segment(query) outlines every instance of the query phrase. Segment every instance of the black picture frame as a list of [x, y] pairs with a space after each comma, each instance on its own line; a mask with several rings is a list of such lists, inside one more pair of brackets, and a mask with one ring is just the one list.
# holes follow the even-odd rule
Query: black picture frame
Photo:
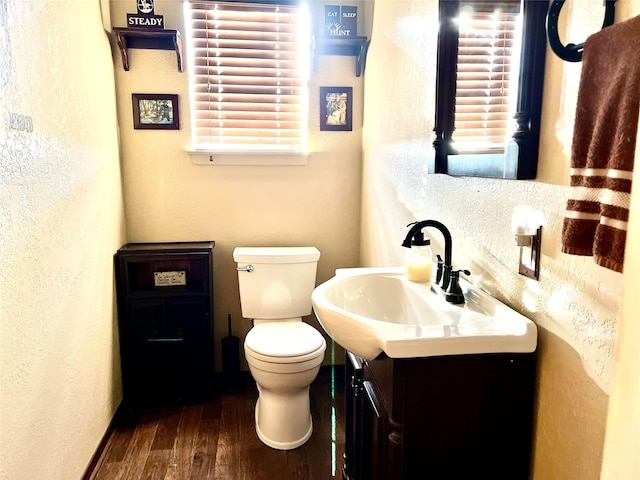
[[320, 117], [320, 131], [352, 131], [352, 121], [353, 91], [352, 87], [320, 87], [319, 105]]
[[175, 130], [179, 130], [179, 118], [178, 95], [172, 94], [143, 94], [133, 93], [132, 97], [133, 117], [134, 129], [146, 129]]

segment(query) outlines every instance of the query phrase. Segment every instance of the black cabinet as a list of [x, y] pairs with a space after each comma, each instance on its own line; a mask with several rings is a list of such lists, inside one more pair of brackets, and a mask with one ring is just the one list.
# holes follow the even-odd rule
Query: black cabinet
[[382, 355], [368, 362], [347, 351], [346, 368], [346, 411], [344, 480], [394, 480], [405, 479], [464, 480], [472, 478], [486, 478], [506, 480], [529, 479], [535, 373], [535, 354], [496, 354], [394, 359]]
[[115, 265], [118, 302], [122, 374], [125, 403], [133, 406], [189, 403], [210, 400], [214, 390], [214, 354], [212, 282], [214, 242], [183, 242], [179, 243], [134, 243], [123, 246], [115, 255]]

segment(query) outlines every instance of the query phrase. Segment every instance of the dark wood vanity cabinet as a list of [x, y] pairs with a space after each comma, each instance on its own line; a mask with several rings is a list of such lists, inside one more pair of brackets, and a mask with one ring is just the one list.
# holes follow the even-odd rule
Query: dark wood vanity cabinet
[[382, 355], [368, 362], [347, 351], [346, 368], [346, 398], [345, 459], [343, 480], [404, 479], [429, 480], [466, 480], [474, 478], [490, 478], [494, 480], [526, 480], [529, 474], [535, 380], [535, 354], [493, 354], [394, 359]]
[[214, 353], [212, 284], [214, 242], [183, 242], [179, 243], [134, 243], [123, 246], [115, 255], [115, 266], [118, 303], [122, 375], [125, 404], [135, 406], [193, 403], [210, 399], [214, 389]]

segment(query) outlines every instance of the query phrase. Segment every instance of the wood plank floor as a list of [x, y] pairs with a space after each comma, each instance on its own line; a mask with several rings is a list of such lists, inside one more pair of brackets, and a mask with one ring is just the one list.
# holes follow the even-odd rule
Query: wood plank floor
[[310, 387], [311, 408], [314, 427], [313, 435], [306, 444], [294, 450], [282, 451], [272, 449], [261, 442], [255, 433], [254, 414], [257, 391], [253, 381], [249, 376], [240, 393], [219, 393], [211, 403], [176, 407], [151, 408], [125, 411], [116, 422], [114, 430], [90, 478], [94, 480], [150, 480], [154, 479], [233, 480], [324, 480], [341, 478], [344, 447], [344, 371], [342, 366], [324, 369]]

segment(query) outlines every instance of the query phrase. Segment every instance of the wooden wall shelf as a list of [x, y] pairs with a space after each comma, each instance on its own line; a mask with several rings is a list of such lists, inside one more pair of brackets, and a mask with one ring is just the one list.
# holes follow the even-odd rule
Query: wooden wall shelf
[[125, 71], [129, 71], [128, 48], [149, 49], [175, 50], [177, 58], [177, 66], [179, 72], [183, 72], [183, 42], [180, 32], [176, 30], [148, 30], [128, 28], [117, 28], [113, 27], [113, 34], [121, 53], [123, 67]]
[[344, 55], [356, 57], [356, 77], [360, 77], [364, 73], [368, 48], [370, 43], [370, 39], [364, 36], [350, 37], [335, 37], [315, 36], [312, 40], [312, 49], [313, 71], [317, 71], [317, 59], [319, 55]]

